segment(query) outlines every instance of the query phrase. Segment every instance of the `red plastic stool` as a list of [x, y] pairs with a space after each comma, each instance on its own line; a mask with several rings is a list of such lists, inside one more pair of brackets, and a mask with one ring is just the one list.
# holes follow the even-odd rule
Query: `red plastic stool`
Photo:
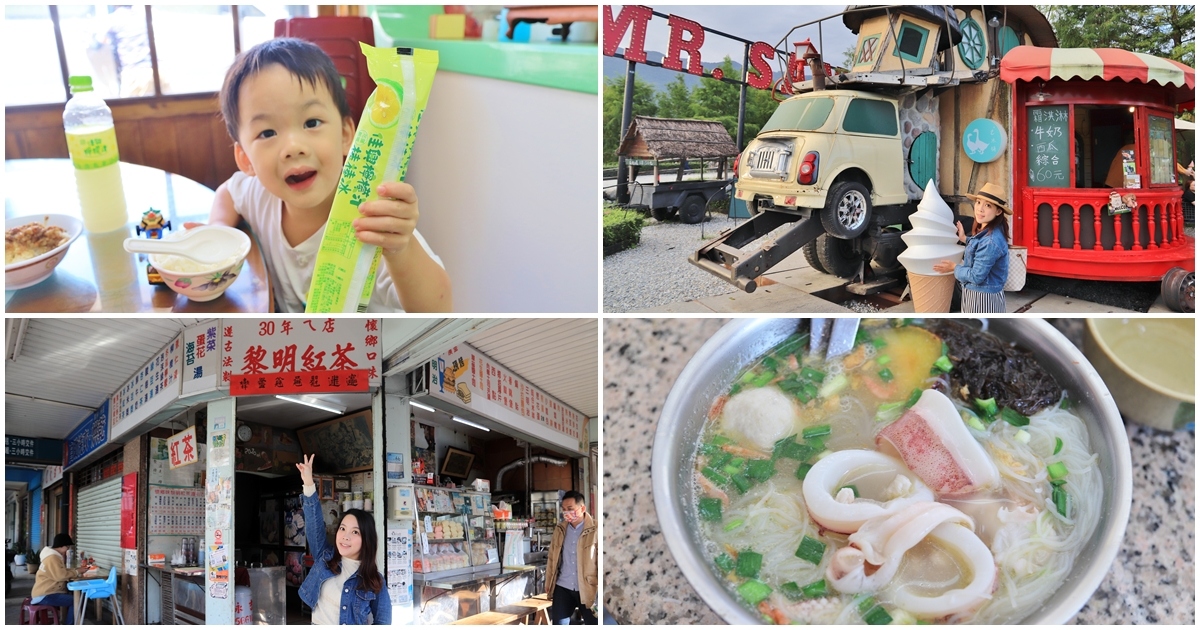
[[[31, 598], [25, 598], [22, 603], [19, 621], [20, 625], [45, 625], [49, 624], [60, 625], [60, 620], [58, 607], [47, 605], [35, 605], [31, 603]], [[51, 616], [53, 620], [48, 620]]]
[[376, 86], [368, 73], [366, 59], [359, 46], [359, 41], [375, 46], [374, 26], [369, 17], [329, 16], [325, 17], [280, 19], [275, 22], [275, 37], [294, 37], [314, 43], [330, 56], [337, 70], [344, 80], [347, 98], [354, 120], [358, 123], [366, 101]]

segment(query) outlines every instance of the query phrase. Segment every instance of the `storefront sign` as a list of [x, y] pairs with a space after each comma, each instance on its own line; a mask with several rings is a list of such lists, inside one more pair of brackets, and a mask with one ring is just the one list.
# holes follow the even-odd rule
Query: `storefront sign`
[[223, 319], [222, 387], [228, 387], [232, 396], [343, 392], [364, 392], [380, 384], [381, 351], [378, 319], [357, 319], [316, 318], [300, 320]]
[[48, 488], [63, 478], [63, 466], [47, 466], [43, 471], [43, 477], [42, 488]]
[[181, 364], [180, 353], [182, 344], [181, 336], [177, 336], [162, 349], [114, 394], [111, 398], [110, 438], [116, 439], [141, 423], [180, 397]]
[[64, 468], [69, 468], [92, 452], [105, 445], [109, 439], [109, 401], [105, 401], [100, 408], [95, 411], [74, 430], [67, 436], [67, 454]]
[[168, 451], [171, 470], [198, 462], [198, 446], [196, 442], [196, 436], [195, 425], [172, 436], [168, 441]]
[[459, 344], [431, 362], [430, 393], [476, 411], [485, 416], [539, 436], [577, 452], [586, 452], [587, 434], [586, 417], [509, 371], [498, 363], [466, 344]]
[[[628, 5], [619, 7], [619, 12], [614, 18], [612, 6], [604, 5], [603, 10], [603, 52], [605, 56], [616, 57], [618, 47], [626, 35], [630, 33], [630, 41], [620, 58], [646, 64], [645, 36], [649, 23], [654, 16], [651, 7]], [[705, 40], [706, 28], [698, 23], [673, 14], [666, 19], [670, 32], [668, 49], [662, 61], [661, 67], [700, 76], [708, 76], [719, 80], [725, 77], [721, 68], [714, 68], [709, 75], [705, 75], [701, 50]], [[749, 63], [753, 70], [746, 75], [746, 85], [760, 89], [770, 89], [774, 80], [771, 62], [776, 57], [777, 49], [762, 41], [751, 43], [749, 50]], [[810, 49], [811, 45], [803, 51], [788, 53], [787, 78], [779, 87], [785, 93], [792, 93], [792, 82], [805, 81], [805, 62], [802, 55]], [[687, 53], [687, 67], [683, 66], [682, 53]], [[825, 63], [826, 75], [832, 74], [831, 68]]]
[[5, 435], [5, 453], [7, 462], [17, 462], [61, 465], [63, 460], [63, 440], [27, 437], [11, 435]]
[[137, 472], [126, 474], [122, 476], [120, 531], [122, 548], [136, 550], [137, 546], [137, 508], [136, 504], [137, 490]]
[[1007, 147], [1008, 141], [1007, 133], [1002, 125], [996, 121], [985, 118], [980, 118], [974, 120], [967, 125], [962, 138], [962, 147], [968, 157], [973, 161], [979, 163], [986, 163], [993, 162], [1001, 156]]
[[220, 326], [218, 321], [212, 320], [185, 329], [182, 336], [182, 377], [181, 396], [187, 396], [201, 392], [214, 390], [217, 386], [220, 360], [220, 342], [219, 338]]

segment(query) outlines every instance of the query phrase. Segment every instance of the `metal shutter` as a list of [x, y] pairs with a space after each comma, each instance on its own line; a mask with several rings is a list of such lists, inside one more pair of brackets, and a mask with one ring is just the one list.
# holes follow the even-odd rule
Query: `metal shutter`
[[117, 475], [110, 479], [88, 487], [79, 491], [77, 504], [75, 548], [77, 552], [93, 557], [98, 565], [104, 569], [111, 567], [118, 567], [118, 573], [122, 573], [123, 561], [120, 544], [121, 496], [121, 475]]

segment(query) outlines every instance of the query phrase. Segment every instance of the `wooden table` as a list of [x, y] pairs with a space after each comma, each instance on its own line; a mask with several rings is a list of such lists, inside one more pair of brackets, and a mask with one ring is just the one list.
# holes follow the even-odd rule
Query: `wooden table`
[[[152, 285], [147, 282], [145, 255], [124, 252], [123, 239], [135, 235], [143, 212], [152, 207], [161, 211], [175, 232], [182, 229], [185, 221], [206, 222], [215, 194], [211, 189], [184, 177], [157, 169], [121, 162], [120, 166], [130, 222], [126, 227], [106, 234], [83, 233], [70, 247], [67, 254], [49, 278], [33, 286], [5, 293], [5, 312], [155, 312], [210, 313], [241, 312], [268, 313], [273, 311], [272, 292], [260, 249], [252, 235], [252, 248], [239, 277], [222, 296], [209, 302], [192, 302], [164, 285]], [[52, 212], [81, 217], [71, 161], [67, 159], [5, 160], [5, 218]]]

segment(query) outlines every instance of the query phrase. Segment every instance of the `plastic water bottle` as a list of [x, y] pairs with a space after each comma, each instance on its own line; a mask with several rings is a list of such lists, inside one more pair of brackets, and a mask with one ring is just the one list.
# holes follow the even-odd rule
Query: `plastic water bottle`
[[119, 156], [112, 113], [104, 101], [92, 88], [92, 79], [88, 76], [71, 76], [69, 80], [72, 96], [65, 107], [63, 117], [69, 154], [73, 163], [84, 225], [88, 232], [95, 233], [109, 232], [124, 227], [128, 221], [126, 203], [118, 161]]

